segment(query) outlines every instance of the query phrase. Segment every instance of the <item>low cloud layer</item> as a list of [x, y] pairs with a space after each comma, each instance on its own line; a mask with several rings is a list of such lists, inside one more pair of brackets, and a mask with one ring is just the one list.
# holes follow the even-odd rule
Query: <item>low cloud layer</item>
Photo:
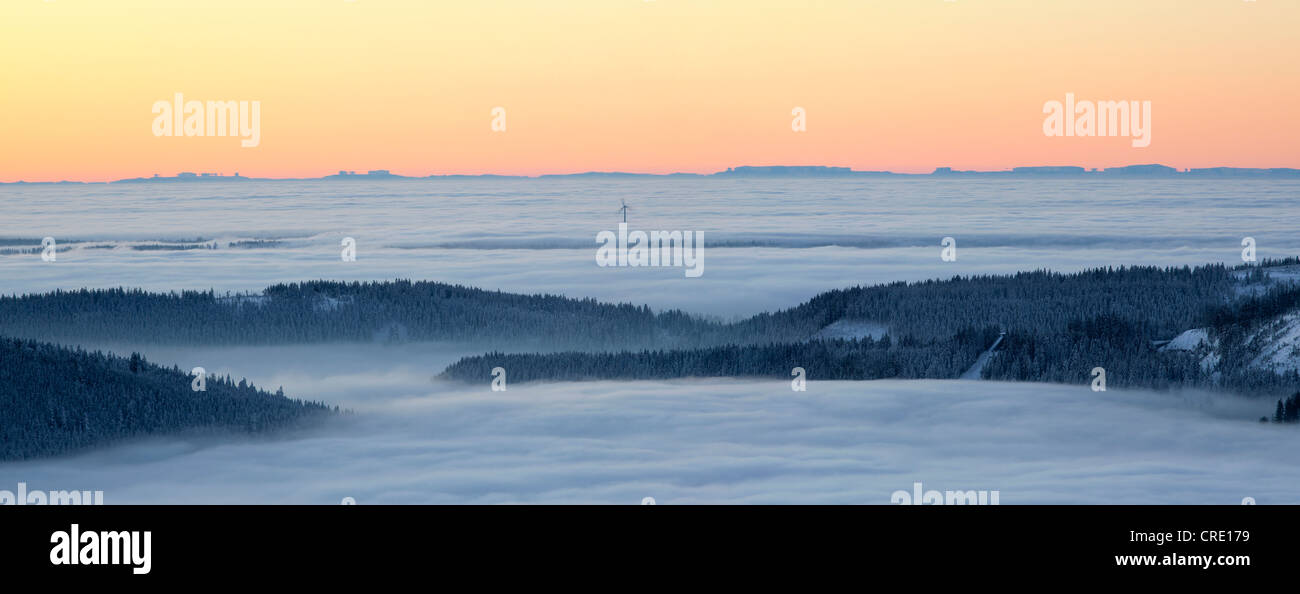
[[[1259, 258], [1295, 256], [1300, 250], [1293, 229], [1295, 181], [1180, 181], [1148, 179], [1101, 181], [911, 178], [895, 180], [691, 179], [496, 181], [414, 181], [383, 183], [273, 182], [6, 187], [0, 194], [12, 197], [0, 222], [0, 239], [22, 237], [32, 249], [47, 235], [69, 249], [47, 264], [36, 253], [0, 256], [5, 293], [124, 286], [163, 290], [258, 291], [274, 283], [301, 280], [434, 280], [516, 292], [550, 292], [728, 317], [791, 307], [823, 291], [854, 285], [1043, 269], [1065, 272], [1107, 265], [1198, 265], [1210, 262], [1239, 263], [1243, 235], [1258, 240]], [[705, 233], [704, 276], [688, 279], [675, 268], [602, 268], [596, 265], [597, 233], [617, 228], [624, 200], [630, 204], [629, 227], [634, 230], [690, 230]], [[165, 240], [219, 242], [218, 250], [138, 251], [122, 243]], [[940, 260], [940, 240], [947, 235], [957, 239], [957, 262]], [[343, 263], [339, 246], [345, 236], [357, 240], [357, 260]], [[230, 250], [228, 243], [258, 239], [277, 240], [273, 247]], [[77, 239], [118, 247], [104, 250], [73, 244]]]
[[1300, 466], [1294, 455], [1295, 429], [1255, 423], [1267, 403], [1206, 395], [1114, 391], [1096, 394], [1085, 387], [964, 381], [808, 382], [808, 392], [795, 393], [785, 381], [697, 380], [510, 385], [507, 392], [491, 392], [487, 379], [480, 385], [432, 382], [408, 366], [407, 372], [373, 369], [349, 382], [346, 370], [322, 374], [357, 412], [311, 430], [255, 441], [165, 439], [120, 446], [71, 458], [0, 466], [0, 489], [24, 481], [33, 489], [101, 489], [107, 503], [337, 503], [350, 496], [360, 504], [433, 503], [579, 503], [638, 504], [647, 496], [662, 504], [713, 503], [814, 503], [889, 504], [891, 493], [921, 481], [928, 490], [1000, 490], [1002, 504], [1053, 503], [1179, 503], [1238, 504], [1247, 496], [1262, 504], [1299, 502]]
[[[1000, 490], [1002, 503], [1240, 503], [1300, 503], [1296, 428], [1257, 424], [1272, 403], [1217, 396], [1121, 391], [1093, 393], [1085, 387], [960, 381], [820, 382], [811, 377], [807, 392], [792, 393], [786, 381], [683, 380], [672, 382], [511, 384], [508, 392], [491, 392], [488, 386], [431, 382], [431, 377], [466, 351], [434, 345], [223, 348], [192, 347], [138, 349], [158, 363], [248, 378], [263, 387], [357, 411], [321, 427], [261, 440], [163, 439], [100, 450], [70, 458], [0, 465], [0, 489], [103, 489], [107, 503], [336, 503], [349, 496], [361, 503], [637, 503], [650, 496], [660, 503], [889, 503], [890, 494], [921, 481], [928, 490]], [[279, 239], [275, 247], [184, 251], [76, 248], [47, 263], [34, 253], [0, 257], [6, 293], [119, 286], [246, 291], [294, 280], [428, 279], [517, 292], [551, 292], [729, 317], [794, 306], [820, 292], [852, 285], [1048, 268], [1063, 271], [1103, 265], [1239, 262], [1241, 235], [1258, 239], [1260, 257], [1294, 256], [1294, 182], [1082, 182], [1003, 180], [663, 180], [630, 183], [609, 181], [470, 182], [199, 184], [10, 187], [0, 238], [118, 241]], [[622, 200], [630, 202], [632, 228], [698, 230], [733, 247], [707, 249], [705, 276], [687, 280], [678, 269], [596, 267], [594, 234], [617, 225]], [[957, 237], [959, 259], [941, 262], [939, 239]], [[357, 261], [340, 260], [341, 238], [358, 239]], [[830, 238], [838, 247], [811, 247]]]

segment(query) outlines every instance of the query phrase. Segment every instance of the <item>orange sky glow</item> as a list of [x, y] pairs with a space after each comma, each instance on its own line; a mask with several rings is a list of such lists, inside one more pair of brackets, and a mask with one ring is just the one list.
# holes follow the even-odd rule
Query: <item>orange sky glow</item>
[[[104, 180], [192, 171], [271, 177], [315, 176], [346, 170], [388, 169], [405, 175], [498, 173], [526, 175], [590, 171], [711, 172], [737, 165], [824, 165], [924, 173], [938, 166], [989, 171], [1024, 165], [1115, 166], [1155, 162], [1178, 167], [1300, 167], [1300, 2], [1273, 0], [558, 0], [417, 1], [413, 0], [6, 0], [0, 14], [0, 181]], [[1151, 101], [1151, 146], [1135, 148], [1129, 138], [1044, 136], [1044, 102], [1063, 101], [1067, 92], [1086, 100]], [[232, 137], [154, 135], [152, 105], [180, 93], [187, 99], [257, 101], [260, 106], [260, 143], [247, 149]], [[806, 131], [792, 131], [792, 109], [806, 111]], [[504, 107], [506, 131], [492, 131], [494, 107]]]

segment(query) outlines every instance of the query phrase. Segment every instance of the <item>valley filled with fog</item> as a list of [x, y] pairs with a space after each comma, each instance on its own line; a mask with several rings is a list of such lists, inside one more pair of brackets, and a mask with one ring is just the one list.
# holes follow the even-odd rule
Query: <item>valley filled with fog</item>
[[921, 481], [926, 489], [1000, 491], [1000, 503], [1187, 503], [1238, 504], [1248, 496], [1262, 504], [1298, 502], [1293, 486], [1300, 480], [1293, 427], [1256, 423], [1260, 402], [1195, 392], [1171, 394], [1131, 390], [1092, 391], [1086, 386], [945, 380], [809, 381], [806, 392], [793, 392], [788, 381], [701, 379], [662, 381], [509, 384], [506, 392], [493, 392], [489, 385], [431, 380], [430, 376], [455, 354], [445, 349], [342, 345], [334, 346], [164, 350], [151, 355], [157, 362], [207, 365], [221, 373], [239, 369], [259, 386], [283, 386], [354, 410], [315, 427], [258, 439], [162, 438], [106, 448], [65, 458], [0, 465], [0, 477], [10, 483], [23, 480], [38, 489], [104, 489], [106, 503], [337, 503], [350, 496], [360, 504], [409, 503], [585, 503], [636, 504], [651, 496], [660, 504], [713, 503], [812, 503], [889, 504], [891, 494]]
[[[1088, 385], [962, 380], [825, 381], [810, 376], [805, 393], [792, 391], [789, 379], [689, 378], [655, 381], [507, 382], [508, 391], [438, 377], [450, 364], [484, 350], [452, 342], [345, 343], [230, 346], [196, 343], [62, 342], [124, 355], [137, 351], [153, 364], [248, 379], [261, 389], [341, 407], [346, 412], [313, 424], [255, 437], [179, 434], [131, 441], [54, 458], [0, 463], [0, 488], [104, 490], [106, 503], [338, 503], [347, 496], [361, 503], [641, 503], [821, 503], [888, 504], [894, 490], [999, 490], [1001, 503], [1239, 503], [1248, 496], [1263, 504], [1300, 502], [1295, 427], [1257, 422], [1270, 402], [1202, 390], [1089, 389]], [[258, 292], [275, 283], [314, 280], [430, 280], [519, 293], [548, 293], [672, 309], [723, 321], [794, 306], [822, 292], [851, 286], [1044, 269], [1067, 272], [1098, 266], [1240, 264], [1243, 236], [1255, 239], [1260, 258], [1300, 256], [1293, 225], [1300, 182], [1257, 180], [1082, 180], [968, 179], [743, 180], [653, 179], [439, 180], [135, 184], [1, 187], [0, 268], [4, 295], [125, 286], [160, 291]], [[703, 231], [706, 245], [703, 277], [686, 279], [681, 268], [601, 268], [595, 264], [596, 233], [617, 228], [624, 199], [632, 229]], [[889, 328], [867, 321], [859, 328], [843, 322], [824, 333], [880, 337]], [[60, 242], [56, 262], [41, 261], [38, 247], [46, 235]], [[957, 261], [940, 259], [942, 237], [957, 238]], [[340, 241], [356, 238], [356, 261], [341, 261]]]

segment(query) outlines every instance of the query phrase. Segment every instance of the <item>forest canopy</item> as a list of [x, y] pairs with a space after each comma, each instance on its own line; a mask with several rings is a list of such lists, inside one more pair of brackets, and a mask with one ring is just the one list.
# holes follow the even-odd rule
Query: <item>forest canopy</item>
[[0, 338], [0, 455], [0, 461], [59, 455], [89, 447], [133, 438], [189, 431], [259, 433], [280, 429], [337, 412], [320, 403], [289, 399], [281, 393], [267, 393], [241, 379], [237, 382], [228, 377], [208, 377], [204, 391], [193, 391], [191, 376], [177, 368], [165, 368], [150, 363], [138, 354], [123, 357], [19, 339]]

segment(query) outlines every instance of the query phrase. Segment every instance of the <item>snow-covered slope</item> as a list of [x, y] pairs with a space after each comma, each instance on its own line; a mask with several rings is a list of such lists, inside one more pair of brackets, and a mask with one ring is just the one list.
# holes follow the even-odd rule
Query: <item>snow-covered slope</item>
[[1161, 347], [1161, 351], [1188, 351], [1200, 355], [1202, 368], [1216, 371], [1226, 352], [1239, 349], [1238, 353], [1245, 352], [1245, 358], [1236, 361], [1247, 361], [1247, 368], [1263, 369], [1281, 373], [1300, 370], [1300, 311], [1292, 311], [1251, 329], [1238, 341], [1229, 340], [1235, 344], [1226, 346], [1214, 330], [1209, 328], [1197, 328], [1188, 330], [1180, 334]]
[[1191, 351], [1195, 350], [1203, 345], [1210, 345], [1209, 332], [1209, 328], [1198, 328], [1185, 331], [1167, 343], [1161, 350], [1170, 350]]
[[1255, 368], [1268, 369], [1279, 372], [1286, 372], [1300, 369], [1300, 311], [1294, 311], [1283, 315], [1265, 324], [1251, 333], [1245, 341], [1246, 346], [1256, 353], [1250, 365]]
[[1210, 328], [1194, 328], [1180, 334], [1161, 347], [1160, 351], [1191, 351], [1201, 355], [1200, 365], [1203, 370], [1213, 370], [1217, 367], [1221, 359], [1219, 352], [1219, 340], [1213, 336]]

